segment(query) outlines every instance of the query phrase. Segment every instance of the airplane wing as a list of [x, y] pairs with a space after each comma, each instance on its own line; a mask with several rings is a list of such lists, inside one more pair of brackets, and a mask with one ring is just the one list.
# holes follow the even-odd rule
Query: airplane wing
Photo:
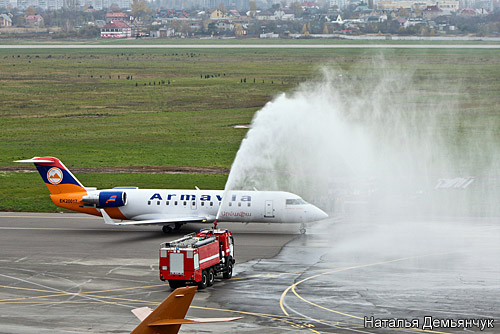
[[[177, 325], [186, 324], [201, 323], [205, 323], [224, 322], [237, 320], [243, 317], [225, 317], [223, 318], [198, 318], [178, 319], [174, 319], [162, 320], [150, 323], [148, 326], [156, 326]], [[130, 311], [141, 321], [147, 318], [153, 311], [150, 307], [143, 307], [141, 308], [137, 308]]]
[[148, 326], [161, 326], [176, 325], [189, 324], [204, 323], [225, 322], [232, 321], [240, 319], [242, 319], [242, 317], [227, 317], [223, 318], [202, 318], [180, 319], [176, 319], [162, 320], [150, 323]]
[[193, 216], [181, 217], [168, 217], [157, 219], [130, 221], [125, 221], [115, 222], [107, 213], [104, 209], [99, 209], [102, 215], [106, 224], [113, 225], [148, 225], [161, 224], [159, 225], [171, 223], [190, 222], [197, 222], [202, 223], [207, 221], [209, 219], [206, 217]]

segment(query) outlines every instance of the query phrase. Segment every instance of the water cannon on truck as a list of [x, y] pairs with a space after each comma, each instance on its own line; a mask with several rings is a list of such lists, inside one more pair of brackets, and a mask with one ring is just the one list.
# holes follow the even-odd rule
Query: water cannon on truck
[[197, 233], [192, 233], [173, 241], [162, 243], [160, 246], [160, 256], [159, 260], [160, 278], [163, 281], [168, 281], [169, 285], [173, 289], [187, 285], [198, 285], [199, 289], [203, 289], [214, 284], [215, 277], [219, 275], [226, 279], [231, 279], [235, 262], [234, 253], [234, 240], [230, 231], [217, 229], [204, 229]]

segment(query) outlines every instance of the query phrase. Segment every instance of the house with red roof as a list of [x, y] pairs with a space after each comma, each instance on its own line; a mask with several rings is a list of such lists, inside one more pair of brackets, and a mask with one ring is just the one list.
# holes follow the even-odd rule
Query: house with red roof
[[476, 14], [476, 10], [472, 8], [461, 8], [459, 11], [459, 15], [464, 16], [475, 16]]
[[113, 21], [101, 27], [101, 37], [104, 38], [124, 38], [131, 37], [132, 35], [131, 28], [129, 25], [122, 21]]
[[33, 27], [37, 26], [36, 27], [42, 26], [44, 22], [44, 20], [42, 16], [37, 14], [38, 15], [27, 15], [25, 18], [27, 26], [28, 25]]
[[318, 9], [320, 8], [318, 3], [310, 1], [303, 1], [301, 5], [304, 10], [307, 9]]
[[441, 15], [443, 15], [443, 10], [442, 10], [436, 5], [432, 5], [434, 6], [427, 6], [422, 12], [424, 18], [431, 18], [429, 19], [435, 18]]
[[106, 13], [106, 22], [109, 23], [117, 21], [122, 21], [127, 22], [125, 21], [130, 21], [130, 17], [126, 13], [120, 12], [114, 12], [110, 13]]

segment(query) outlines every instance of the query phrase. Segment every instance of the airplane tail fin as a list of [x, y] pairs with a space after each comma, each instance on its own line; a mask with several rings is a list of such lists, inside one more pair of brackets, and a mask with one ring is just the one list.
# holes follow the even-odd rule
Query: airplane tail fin
[[19, 160], [14, 162], [27, 163], [34, 163], [43, 180], [48, 188], [51, 194], [61, 194], [79, 192], [86, 192], [84, 187], [59, 159], [52, 157], [33, 157], [35, 158], [24, 160]]
[[182, 324], [225, 322], [239, 319], [242, 317], [223, 318], [184, 319], [187, 312], [197, 290], [197, 286], [192, 286], [175, 289], [154, 311], [146, 307], [132, 310], [132, 312], [142, 321], [130, 334], [174, 334], [178, 332]]

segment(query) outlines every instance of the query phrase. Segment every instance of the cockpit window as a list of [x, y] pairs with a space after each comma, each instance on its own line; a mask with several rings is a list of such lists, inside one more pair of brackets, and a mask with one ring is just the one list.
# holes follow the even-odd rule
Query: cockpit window
[[303, 199], [297, 198], [299, 199], [287, 199], [286, 201], [286, 205], [299, 205], [306, 204], [306, 203]]

